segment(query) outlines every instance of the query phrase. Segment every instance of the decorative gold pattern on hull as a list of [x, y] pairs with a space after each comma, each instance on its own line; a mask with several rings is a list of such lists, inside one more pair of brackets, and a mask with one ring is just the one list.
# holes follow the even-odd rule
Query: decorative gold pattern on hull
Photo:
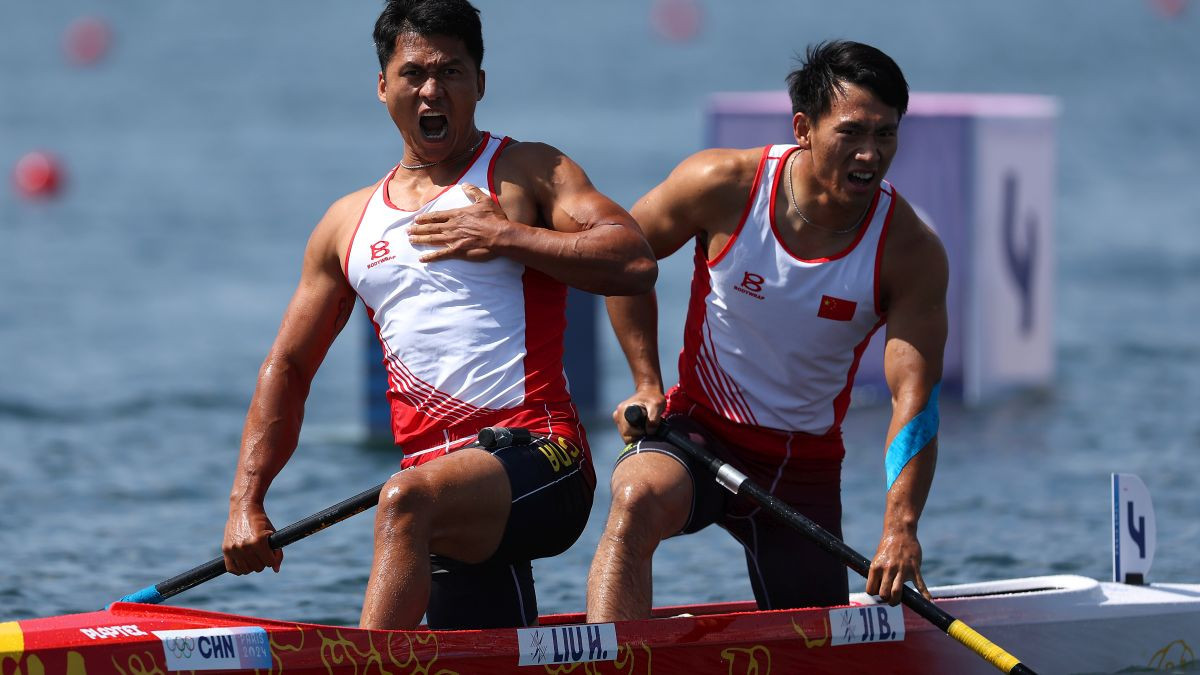
[[1149, 668], [1162, 671], [1173, 671], [1177, 669], [1195, 665], [1196, 661], [1194, 652], [1187, 642], [1181, 639], [1171, 642], [1153, 654], [1148, 664]]
[[771, 675], [771, 653], [769, 649], [761, 644], [748, 648], [736, 648], [732, 647], [724, 649], [721, 653], [722, 658], [728, 662], [728, 675]]
[[801, 636], [807, 648], [811, 649], [825, 646], [831, 638], [831, 631], [829, 622], [826, 616], [822, 621], [822, 626], [824, 630], [824, 636], [820, 638], [811, 638], [806, 634], [805, 630], [792, 619], [791, 624], [796, 633]]
[[[148, 650], [141, 654], [130, 654], [123, 669], [116, 659], [112, 659], [113, 666], [120, 675], [167, 675], [164, 666], [159, 666], [159, 656]], [[80, 656], [80, 668], [83, 668], [82, 656]], [[82, 674], [87, 671], [81, 669], [78, 673]], [[73, 651], [71, 655], [77, 655]], [[70, 663], [70, 657], [67, 662]], [[145, 658], [143, 661], [143, 653]]]

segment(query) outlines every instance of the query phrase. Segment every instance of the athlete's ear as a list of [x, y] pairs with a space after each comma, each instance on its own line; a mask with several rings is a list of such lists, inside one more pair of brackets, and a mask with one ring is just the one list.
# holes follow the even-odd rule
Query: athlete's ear
[[793, 117], [793, 128], [794, 136], [798, 145], [802, 148], [807, 150], [811, 150], [811, 142], [810, 135], [812, 128], [808, 116], [802, 112], [796, 112]]
[[386, 82], [384, 74], [381, 70], [378, 75], [377, 96], [380, 102], [386, 102]]
[[485, 71], [481, 70], [478, 71], [477, 82], [477, 87], [478, 91], [477, 96], [477, 101], [482, 100], [485, 92], [486, 76]]

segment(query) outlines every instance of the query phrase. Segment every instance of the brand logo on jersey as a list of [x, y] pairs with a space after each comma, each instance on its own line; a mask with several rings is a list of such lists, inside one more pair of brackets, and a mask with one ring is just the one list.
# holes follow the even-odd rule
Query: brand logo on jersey
[[765, 298], [761, 293], [765, 279], [762, 275], [746, 271], [743, 278], [742, 282], [734, 287], [735, 290], [760, 300]]
[[850, 321], [853, 319], [857, 306], [856, 302], [834, 297], [823, 294], [817, 314], [818, 317], [837, 321]]
[[370, 269], [389, 260], [393, 260], [395, 256], [390, 254], [389, 242], [386, 240], [380, 240], [370, 246], [372, 263], [371, 261], [366, 267]]

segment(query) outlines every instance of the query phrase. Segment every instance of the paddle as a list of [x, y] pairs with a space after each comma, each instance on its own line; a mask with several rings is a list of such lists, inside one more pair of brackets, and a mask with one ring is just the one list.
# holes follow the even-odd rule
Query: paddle
[[[667, 421], [661, 421], [653, 436], [664, 439], [688, 453], [701, 462], [715, 475], [717, 482], [732, 493], [745, 496], [787, 524], [797, 529], [864, 578], [869, 574], [870, 561], [815, 523], [754, 483], [746, 476], [705, 449], [695, 444], [685, 435], [671, 428]], [[904, 585], [901, 602], [912, 610], [1004, 672], [1019, 675], [1032, 675], [1034, 671], [961, 621], [955, 619], [911, 587]], [[631, 405], [625, 408], [624, 417], [634, 428], [644, 431], [647, 419], [644, 407]]]
[[[269, 536], [268, 543], [272, 549], [279, 549], [375, 506], [384, 485], [383, 483], [283, 528]], [[170, 597], [224, 574], [226, 570], [223, 557], [218, 557], [181, 574], [123, 597], [119, 601], [157, 604]], [[514, 443], [527, 443], [531, 435], [523, 428], [487, 427], [480, 430], [477, 443], [485, 448], [505, 447]]]
[[[384, 485], [381, 484], [276, 531], [267, 539], [272, 549], [279, 549], [375, 506]], [[223, 557], [218, 557], [181, 574], [121, 598], [120, 602], [134, 602], [157, 604], [170, 597], [224, 574], [226, 570]]]

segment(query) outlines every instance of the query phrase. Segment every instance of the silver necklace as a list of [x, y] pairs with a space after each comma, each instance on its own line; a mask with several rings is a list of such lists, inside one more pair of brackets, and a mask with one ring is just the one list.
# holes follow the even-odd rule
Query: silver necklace
[[447, 159], [413, 165], [405, 164], [403, 160], [399, 161], [399, 166], [408, 170], [417, 170], [432, 167], [442, 163], [455, 161], [465, 156], [472, 154], [479, 146], [483, 142], [484, 135], [481, 133], [477, 141], [468, 149], [464, 152]]
[[816, 229], [835, 235], [847, 234], [853, 232], [859, 228], [866, 213], [866, 209], [859, 217], [854, 224], [846, 228], [840, 229], [833, 229], [816, 225], [810, 220], [806, 216], [801, 210], [794, 195], [793, 181], [792, 178], [794, 161], [804, 149], [799, 149], [789, 158], [787, 174], [787, 193], [792, 207], [796, 212], [804, 223]]

